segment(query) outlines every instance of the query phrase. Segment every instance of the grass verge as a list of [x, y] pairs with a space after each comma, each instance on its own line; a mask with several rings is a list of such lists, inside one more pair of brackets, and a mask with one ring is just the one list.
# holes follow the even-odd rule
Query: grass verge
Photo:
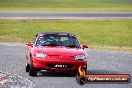
[[40, 11], [44, 12], [44, 11], [48, 12], [50, 11], [54, 12], [52, 11], [68, 12], [132, 12], [132, 2], [108, 2], [97, 0], [92, 0], [94, 1], [90, 0], [0, 0], [0, 11]]
[[115, 47], [120, 48], [118, 49], [116, 50], [122, 50], [121, 48], [128, 48], [123, 50], [128, 51], [132, 51], [132, 20], [0, 20], [0, 42], [22, 42], [33, 41], [36, 34], [40, 32], [70, 32], [77, 35], [79, 40], [82, 43], [80, 44], [86, 43], [92, 48], [107, 49], [106, 46]]

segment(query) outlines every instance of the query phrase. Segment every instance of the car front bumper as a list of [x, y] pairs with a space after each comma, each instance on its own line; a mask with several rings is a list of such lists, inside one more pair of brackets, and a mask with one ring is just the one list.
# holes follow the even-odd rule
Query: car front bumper
[[78, 60], [66, 61], [54, 60], [50, 61], [52, 60], [45, 60], [34, 58], [33, 59], [33, 67], [36, 68], [43, 70], [53, 70], [57, 71], [62, 70], [78, 70], [79, 66], [81, 66], [85, 68], [83, 69], [87, 69], [87, 60]]

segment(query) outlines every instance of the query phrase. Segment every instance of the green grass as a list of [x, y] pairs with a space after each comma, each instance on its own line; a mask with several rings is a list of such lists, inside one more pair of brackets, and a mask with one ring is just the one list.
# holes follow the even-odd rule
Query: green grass
[[24, 42], [33, 41], [36, 34], [40, 32], [70, 32], [77, 35], [79, 40], [81, 43], [82, 44], [86, 43], [92, 47], [95, 46], [109, 46], [128, 47], [132, 47], [132, 20], [0, 20], [0, 42]]
[[62, 12], [66, 11], [77, 12], [75, 11], [84, 12], [132, 12], [132, 2], [106, 2], [100, 1], [99, 3], [99, 0], [0, 0], [0, 11], [64, 11]]

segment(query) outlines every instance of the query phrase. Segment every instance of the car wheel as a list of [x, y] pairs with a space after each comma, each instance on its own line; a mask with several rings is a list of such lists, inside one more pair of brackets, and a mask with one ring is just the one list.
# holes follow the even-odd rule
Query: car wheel
[[83, 76], [78, 76], [77, 78], [76, 76], [77, 83], [81, 85], [84, 85], [87, 81], [87, 79]]
[[31, 57], [32, 57], [30, 54], [30, 65], [29, 76], [37, 76], [37, 69], [33, 67], [33, 62]]
[[30, 68], [29, 72], [29, 76], [37, 76], [37, 69], [32, 67], [33, 68]]
[[29, 73], [30, 67], [30, 65], [26, 63], [25, 69], [27, 73], [28, 71]]

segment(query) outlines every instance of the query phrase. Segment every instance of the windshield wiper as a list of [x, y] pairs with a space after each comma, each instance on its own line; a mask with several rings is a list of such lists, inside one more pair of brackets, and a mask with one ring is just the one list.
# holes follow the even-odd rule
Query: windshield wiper
[[56, 44], [44, 44], [46, 45], [41, 45], [44, 46], [60, 46]]
[[69, 45], [65, 47], [76, 47], [77, 49], [77, 46], [73, 45]]

